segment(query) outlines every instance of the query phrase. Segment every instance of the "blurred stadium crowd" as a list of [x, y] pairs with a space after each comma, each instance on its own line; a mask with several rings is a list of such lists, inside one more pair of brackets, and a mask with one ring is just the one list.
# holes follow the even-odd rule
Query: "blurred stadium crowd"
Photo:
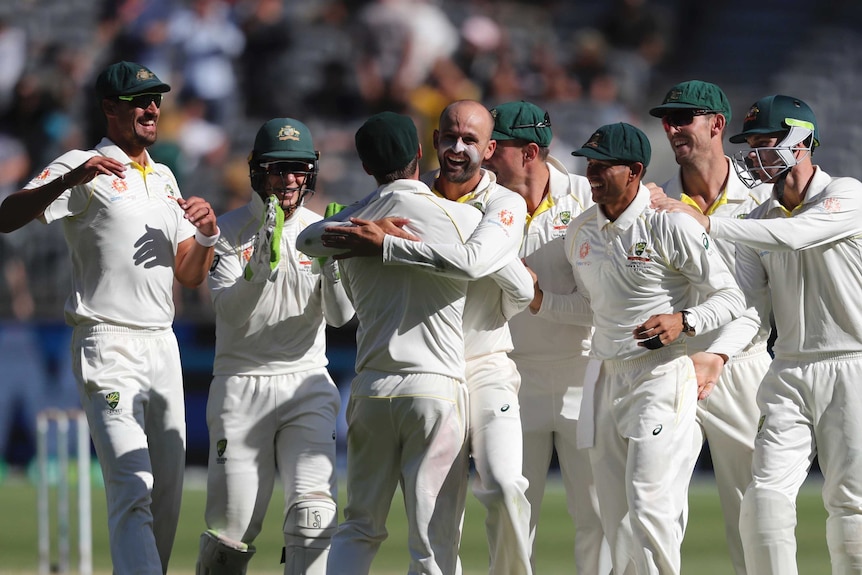
[[[48, 162], [69, 148], [90, 148], [101, 137], [100, 113], [92, 93], [93, 71], [122, 58], [145, 64], [174, 87], [162, 110], [159, 142], [151, 154], [174, 169], [185, 195], [203, 195], [221, 213], [245, 202], [249, 193], [246, 158], [254, 134], [262, 122], [274, 116], [295, 116], [310, 126], [321, 156], [321, 173], [312, 208], [336, 199], [344, 204], [367, 194], [372, 184], [355, 157], [352, 135], [367, 115], [386, 109], [413, 114], [427, 147], [440, 110], [453, 99], [474, 98], [489, 104], [525, 98], [548, 109], [553, 123], [555, 155], [580, 168], [570, 154], [598, 125], [621, 120], [640, 125], [658, 140], [664, 136], [644, 113], [673, 82], [696, 77], [721, 84], [741, 118], [750, 102], [764, 94], [785, 89], [808, 99], [821, 119], [821, 131], [829, 141], [844, 140], [825, 167], [860, 177], [856, 150], [862, 149], [862, 125], [844, 121], [861, 115], [862, 103], [855, 101], [862, 66], [861, 35], [851, 27], [862, 11], [854, 1], [834, 2], [829, 18], [803, 0], [761, 3], [756, 7], [739, 0], [704, 5], [676, 0], [571, 0], [567, 1], [415, 0], [12, 0], [0, 9], [0, 196], [19, 188]], [[0, 239], [0, 318], [60, 318], [68, 285], [68, 265], [59, 227], [33, 225]], [[191, 294], [178, 291], [179, 317], [210, 320], [206, 292]], [[660, 179], [661, 160], [650, 169]]]

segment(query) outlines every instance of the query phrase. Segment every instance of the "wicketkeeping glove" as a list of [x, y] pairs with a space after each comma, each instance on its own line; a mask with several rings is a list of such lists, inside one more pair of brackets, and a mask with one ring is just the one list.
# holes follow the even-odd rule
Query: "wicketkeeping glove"
[[244, 270], [244, 277], [246, 281], [257, 283], [274, 280], [277, 275], [280, 254], [281, 240], [284, 222], [284, 213], [276, 196], [271, 196], [267, 199], [261, 225], [255, 239], [254, 250]]
[[[317, 258], [318, 265], [324, 275], [332, 281], [336, 281], [341, 278], [338, 271], [337, 262], [326, 257]], [[331, 202], [326, 207], [324, 215], [324, 219], [328, 218], [338, 213], [348, 206], [335, 202]]]

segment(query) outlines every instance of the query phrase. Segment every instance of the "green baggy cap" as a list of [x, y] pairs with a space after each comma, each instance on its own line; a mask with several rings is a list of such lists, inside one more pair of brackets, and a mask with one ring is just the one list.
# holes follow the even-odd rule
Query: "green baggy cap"
[[572, 153], [572, 155], [607, 161], [638, 162], [648, 166], [651, 156], [651, 146], [647, 137], [641, 130], [627, 123], [616, 123], [603, 126], [596, 130], [586, 143], [580, 148]]
[[415, 125], [410, 117], [389, 111], [385, 111], [372, 116], [360, 127], [355, 136], [355, 146], [361, 161], [373, 175], [385, 175], [405, 167], [412, 160], [416, 157], [419, 147], [417, 131]]
[[731, 106], [724, 92], [715, 84], [698, 80], [692, 80], [677, 84], [668, 91], [661, 105], [649, 110], [650, 115], [660, 118], [675, 110], [684, 109], [706, 110], [723, 114], [729, 123], [731, 119]]
[[524, 101], [503, 103], [489, 110], [495, 122], [492, 138], [496, 140], [522, 140], [535, 143], [542, 147], [548, 147], [553, 137], [548, 113], [532, 103]]
[[96, 81], [96, 92], [99, 98], [107, 98], [147, 93], [162, 93], [170, 91], [170, 86], [162, 81], [151, 71], [145, 67], [133, 62], [121, 61], [109, 66], [100, 73]]

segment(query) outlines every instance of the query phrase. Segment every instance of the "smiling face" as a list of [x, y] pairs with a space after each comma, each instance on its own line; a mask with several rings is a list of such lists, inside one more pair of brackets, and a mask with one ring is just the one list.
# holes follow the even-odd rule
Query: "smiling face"
[[128, 154], [132, 158], [142, 153], [144, 149], [154, 144], [157, 139], [157, 126], [160, 115], [160, 109], [154, 100], [150, 100], [146, 107], [138, 107], [143, 102], [131, 102], [118, 99], [104, 99], [103, 104], [103, 110], [106, 116], [108, 137]]
[[681, 166], [695, 164], [701, 159], [710, 156], [713, 147], [712, 138], [721, 134], [718, 118], [725, 118], [714, 113], [699, 114], [698, 111], [680, 110], [662, 117], [662, 124], [669, 142], [674, 153], [677, 164]]
[[483, 163], [493, 155], [496, 145], [491, 139], [493, 127], [493, 119], [487, 109], [478, 102], [470, 101], [462, 101], [450, 105], [441, 116], [439, 129], [434, 131], [434, 143], [440, 166], [440, 177], [454, 183], [466, 183], [478, 178], [479, 170]]
[[622, 213], [636, 195], [639, 187], [639, 177], [643, 169], [643, 165], [637, 162], [630, 164], [604, 160], [588, 159], [586, 175], [590, 183], [593, 201], [601, 206], [605, 214], [609, 219], [614, 220]]

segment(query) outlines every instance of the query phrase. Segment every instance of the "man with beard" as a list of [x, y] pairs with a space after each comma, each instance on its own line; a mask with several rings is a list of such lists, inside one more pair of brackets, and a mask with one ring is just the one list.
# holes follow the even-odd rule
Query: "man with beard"
[[[743, 495], [752, 478], [751, 467], [759, 412], [756, 403], [756, 391], [772, 360], [766, 348], [771, 326], [767, 318], [762, 322], [746, 319], [729, 324], [737, 327], [747, 323], [751, 329], [728, 328], [690, 338], [686, 344], [696, 367], [716, 384], [710, 395], [697, 403], [697, 420], [693, 440], [697, 447], [708, 441], [725, 523], [725, 531], [732, 563], [737, 575], [746, 574], [742, 542], [739, 532], [739, 514]], [[695, 80], [673, 85], [660, 105], [651, 109], [650, 114], [661, 119], [664, 130], [680, 167], [675, 177], [662, 185], [664, 194], [653, 190], [653, 206], [662, 209], [689, 207], [698, 213], [717, 217], [744, 218], [769, 197], [769, 185], [760, 185], [749, 189], [740, 179], [724, 152], [722, 139], [731, 117], [730, 104], [723, 91], [716, 84]], [[736, 245], [726, 240], [715, 240], [714, 245], [730, 270], [735, 270]], [[691, 453], [693, 467], [700, 452], [699, 448]], [[687, 520], [687, 505], [682, 516], [683, 528]], [[725, 365], [725, 360], [731, 356], [734, 360]]]
[[482, 163], [493, 155], [496, 144], [491, 138], [495, 120], [480, 102], [464, 100], [450, 104], [443, 112], [433, 138], [440, 166], [439, 171], [425, 174], [422, 178], [438, 196], [473, 206], [483, 214], [480, 223], [464, 244], [425, 243], [401, 230], [404, 220], [352, 220], [356, 227], [330, 227], [322, 238], [326, 246], [350, 249], [343, 257], [354, 255], [382, 255], [384, 264], [417, 266], [428, 271], [474, 280], [469, 286], [464, 314], [465, 355], [467, 362], [466, 378], [470, 405], [469, 435], [470, 449], [477, 475], [473, 488], [474, 494], [487, 509], [486, 528], [490, 551], [490, 573], [500, 575], [531, 574], [529, 534], [530, 507], [526, 495], [527, 482], [522, 473], [522, 432], [518, 396], [520, 377], [514, 363], [506, 354], [513, 348], [507, 320], [532, 300], [533, 282], [525, 268], [514, 267], [509, 289], [487, 276], [502, 269], [517, 258], [526, 219], [526, 204], [522, 197], [497, 184], [494, 174], [482, 168]]
[[57, 158], [19, 191], [9, 196], [0, 207], [0, 232], [10, 232], [37, 218], [44, 223], [62, 220], [72, 262], [74, 287], [65, 307], [66, 320], [73, 328], [73, 363], [80, 396], [105, 481], [111, 554], [114, 573], [166, 573], [179, 517], [185, 467], [185, 419], [182, 375], [178, 346], [172, 327], [174, 312], [172, 293], [174, 279], [192, 289], [205, 281], [219, 232], [211, 205], [199, 197], [181, 198], [175, 177], [166, 166], [153, 162], [146, 149], [156, 142], [162, 95], [171, 88], [142, 65], [123, 61], [107, 67], [97, 78], [96, 91], [107, 121], [107, 136], [92, 151], [72, 150]]

